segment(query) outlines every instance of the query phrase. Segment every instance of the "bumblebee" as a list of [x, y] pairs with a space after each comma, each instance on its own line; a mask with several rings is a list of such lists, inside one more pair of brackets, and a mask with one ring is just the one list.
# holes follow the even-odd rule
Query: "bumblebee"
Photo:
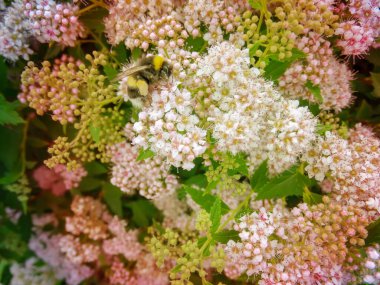
[[159, 55], [151, 55], [142, 58], [138, 61], [136, 65], [132, 67], [126, 68], [122, 71], [118, 77], [118, 79], [125, 82], [127, 86], [127, 90], [128, 96], [131, 99], [141, 98], [142, 99], [148, 95], [149, 91], [149, 85], [158, 81], [162, 79], [166, 79], [171, 76], [172, 71], [172, 67], [170, 63], [163, 57]]

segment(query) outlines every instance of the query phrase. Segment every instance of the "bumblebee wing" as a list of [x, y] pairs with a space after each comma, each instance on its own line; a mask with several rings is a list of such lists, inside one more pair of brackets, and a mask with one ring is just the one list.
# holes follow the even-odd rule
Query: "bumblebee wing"
[[117, 77], [118, 80], [120, 80], [124, 77], [134, 74], [138, 72], [146, 69], [149, 68], [149, 65], [146, 65], [142, 66], [137, 66], [125, 69], [125, 70], [120, 73]]

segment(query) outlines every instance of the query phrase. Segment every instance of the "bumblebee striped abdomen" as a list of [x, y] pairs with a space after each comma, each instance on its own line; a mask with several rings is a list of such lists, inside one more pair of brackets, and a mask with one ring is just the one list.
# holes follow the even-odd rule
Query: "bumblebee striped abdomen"
[[139, 98], [143, 99], [148, 96], [149, 90], [149, 85], [158, 81], [162, 79], [167, 79], [171, 75], [172, 67], [168, 61], [163, 57], [159, 55], [152, 56], [148, 56], [143, 58], [134, 66], [126, 69], [122, 72], [118, 78], [121, 80], [125, 79], [127, 77], [126, 83], [127, 85], [127, 94], [130, 99], [135, 99]]

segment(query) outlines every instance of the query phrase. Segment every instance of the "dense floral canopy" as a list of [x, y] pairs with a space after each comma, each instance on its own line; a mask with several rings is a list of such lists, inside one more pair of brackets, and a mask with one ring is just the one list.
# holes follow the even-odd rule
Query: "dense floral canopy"
[[84, 285], [97, 284], [126, 285], [242, 284], [277, 285], [380, 285], [380, 1], [376, 0], [92, 0], [85, 1], [37, 0], [0, 0], [0, 285]]

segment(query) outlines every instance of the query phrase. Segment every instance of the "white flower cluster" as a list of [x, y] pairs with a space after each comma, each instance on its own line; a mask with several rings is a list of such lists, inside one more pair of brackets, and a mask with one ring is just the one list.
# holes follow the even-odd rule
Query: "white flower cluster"
[[188, 213], [190, 209], [189, 205], [187, 205], [186, 201], [180, 201], [178, 198], [176, 193], [166, 196], [153, 200], [153, 202], [158, 209], [162, 211], [164, 218], [163, 225], [164, 227], [173, 228], [179, 229], [183, 231], [193, 230], [195, 226], [193, 216], [189, 215]]
[[40, 284], [49, 285], [55, 285], [58, 280], [56, 279], [52, 268], [47, 265], [39, 265], [36, 258], [32, 257], [27, 260], [24, 264], [19, 264], [15, 263], [11, 265], [10, 271], [12, 275], [12, 279], [9, 285], [42, 285]]
[[277, 227], [274, 222], [273, 218], [273, 214], [267, 212], [265, 208], [261, 208], [258, 213], [255, 212], [249, 215], [243, 216], [238, 223], [235, 224], [234, 229], [239, 232], [239, 235], [242, 241], [236, 242], [231, 240], [227, 243], [226, 250], [228, 257], [231, 258], [234, 263], [238, 265], [240, 271], [239, 275], [245, 271], [248, 276], [259, 274], [267, 269], [268, 265], [268, 260], [275, 258], [276, 253], [275, 249], [281, 246], [276, 239], [270, 239], [270, 236], [275, 233]]
[[363, 264], [362, 273], [361, 271], [362, 282], [364, 282], [368, 284], [379, 284], [380, 282], [380, 248], [379, 244], [375, 244], [374, 246], [371, 246], [367, 248], [366, 253], [367, 257], [364, 261]]
[[169, 174], [170, 165], [166, 163], [158, 156], [140, 161], [136, 161], [139, 153], [138, 147], [132, 145], [126, 142], [124, 142], [116, 145], [111, 148], [112, 160], [113, 163], [111, 183], [120, 188], [124, 193], [133, 194], [136, 190], [141, 195], [149, 199], [153, 199], [173, 193], [178, 186], [178, 181], [174, 175]]
[[24, 7], [22, 0], [15, 0], [12, 5], [7, 8], [3, 19], [0, 24], [0, 54], [4, 57], [15, 62], [21, 55], [25, 60], [29, 59], [29, 55], [33, 52], [32, 51], [29, 46], [28, 40], [29, 34], [28, 32], [29, 28], [29, 24], [27, 20], [23, 15], [23, 11]]
[[253, 168], [260, 164], [263, 160], [267, 159], [272, 173], [278, 173], [286, 169], [296, 162], [297, 158], [310, 147], [311, 142], [315, 139], [316, 120], [306, 107], [299, 107], [298, 101], [285, 99], [281, 97], [280, 93], [268, 82], [259, 76], [259, 70], [249, 67], [249, 57], [248, 50], [241, 50], [235, 47], [230, 43], [224, 42], [210, 48], [208, 54], [198, 61], [198, 70], [192, 80], [188, 82], [189, 90], [194, 90], [196, 100], [203, 103], [197, 105], [196, 109], [200, 117], [206, 120], [211, 127], [213, 136], [217, 141], [217, 149], [221, 151], [229, 151], [233, 153], [244, 152], [248, 154], [250, 162]]
[[379, 148], [380, 144], [380, 140], [374, 136], [371, 130], [359, 124], [351, 131], [349, 140], [342, 139], [336, 133], [327, 132], [324, 137], [319, 137], [314, 147], [304, 154], [302, 159], [308, 163], [305, 169], [310, 177], [314, 177], [317, 181], [323, 181], [322, 185], [322, 189], [327, 192], [332, 191], [337, 200], [341, 200], [349, 204], [353, 204], [367, 209], [369, 214], [378, 216], [380, 212], [379, 202], [380, 196], [380, 153]]
[[139, 121], [135, 123], [133, 128], [137, 135], [133, 140], [134, 144], [145, 149], [149, 148], [159, 156], [167, 158], [167, 162], [177, 167], [182, 167], [189, 170], [194, 167], [193, 160], [204, 153], [207, 147], [206, 139], [206, 131], [198, 126], [199, 120], [198, 116], [193, 112], [194, 101], [189, 91], [185, 89], [178, 89], [179, 82], [174, 82], [170, 87], [163, 87], [159, 90], [153, 91], [151, 105], [139, 113]]

